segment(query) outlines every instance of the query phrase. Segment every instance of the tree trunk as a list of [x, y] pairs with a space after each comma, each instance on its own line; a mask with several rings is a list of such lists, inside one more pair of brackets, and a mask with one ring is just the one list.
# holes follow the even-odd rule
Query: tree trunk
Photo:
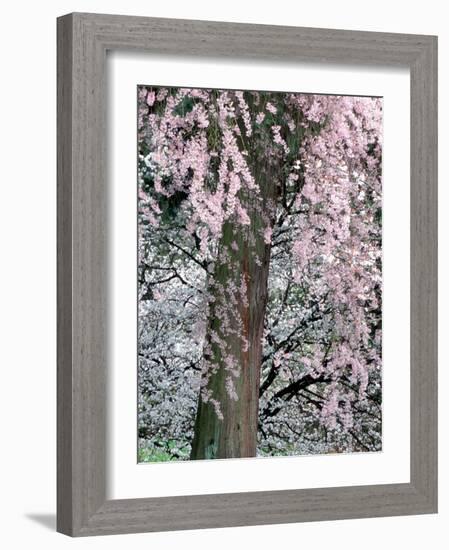
[[[264, 239], [264, 229], [273, 222], [273, 207], [276, 191], [274, 180], [270, 177], [266, 159], [263, 164], [259, 164], [256, 176], [259, 189], [259, 198], [240, 197], [250, 218], [249, 227], [226, 221], [224, 225], [215, 268], [209, 282], [209, 318], [204, 357], [208, 365], [203, 380], [204, 393], [199, 397], [191, 455], [191, 459], [256, 457], [260, 376], [264, 322], [268, 291], [267, 287], [271, 247]], [[231, 373], [233, 365], [235, 373]]]

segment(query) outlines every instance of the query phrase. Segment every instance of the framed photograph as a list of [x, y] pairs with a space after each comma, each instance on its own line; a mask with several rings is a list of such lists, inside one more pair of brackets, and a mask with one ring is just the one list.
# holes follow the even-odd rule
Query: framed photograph
[[58, 532], [77, 536], [431, 513], [437, 509], [437, 37], [75, 13], [58, 18]]

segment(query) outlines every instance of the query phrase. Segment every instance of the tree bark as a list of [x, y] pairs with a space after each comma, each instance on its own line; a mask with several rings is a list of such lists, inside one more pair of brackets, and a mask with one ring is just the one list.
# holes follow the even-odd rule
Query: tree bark
[[[259, 189], [259, 197], [241, 198], [250, 218], [250, 226], [244, 226], [228, 222], [224, 224], [217, 260], [209, 283], [209, 316], [204, 358], [209, 364], [209, 371], [203, 381], [208, 398], [200, 394], [194, 430], [191, 459], [256, 457], [260, 376], [264, 322], [268, 291], [268, 280], [271, 246], [264, 241], [264, 229], [273, 222], [273, 206], [277, 189], [266, 159], [256, 166], [256, 179]], [[230, 376], [226, 360], [230, 356], [236, 360], [238, 376]], [[232, 378], [235, 391], [234, 397], [230, 395], [227, 385], [227, 378]], [[242, 287], [242, 281], [246, 289], [246, 298], [234, 290]], [[220, 339], [214, 338], [218, 334]]]

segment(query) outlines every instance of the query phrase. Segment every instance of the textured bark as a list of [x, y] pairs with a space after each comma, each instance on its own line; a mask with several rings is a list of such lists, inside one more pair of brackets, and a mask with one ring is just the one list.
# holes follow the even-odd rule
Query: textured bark
[[[276, 195], [276, 184], [272, 178], [266, 160], [259, 162], [256, 166], [256, 180], [260, 189], [260, 199], [242, 199], [251, 221], [250, 226], [244, 227], [230, 223], [224, 224], [217, 262], [210, 283], [209, 293], [213, 298], [210, 308], [209, 329], [207, 339], [212, 350], [206, 359], [213, 361], [216, 371], [209, 377], [206, 388], [218, 403], [223, 419], [219, 417], [213, 404], [199, 397], [191, 455], [192, 459], [244, 457], [256, 456], [260, 376], [264, 322], [268, 291], [267, 287], [271, 246], [264, 242], [263, 231], [272, 215], [270, 210]], [[231, 318], [231, 326], [225, 338], [227, 347], [238, 361], [239, 375], [235, 380], [236, 399], [231, 398], [226, 388], [226, 379], [228, 375], [225, 368], [223, 355], [218, 345], [211, 343], [210, 334], [220, 331], [220, 308], [226, 308]], [[234, 303], [219, 290], [241, 284], [242, 277], [247, 286], [247, 303], [241, 299]], [[238, 250], [233, 250], [231, 244], [234, 240], [238, 245]], [[248, 340], [247, 350], [242, 336]]]

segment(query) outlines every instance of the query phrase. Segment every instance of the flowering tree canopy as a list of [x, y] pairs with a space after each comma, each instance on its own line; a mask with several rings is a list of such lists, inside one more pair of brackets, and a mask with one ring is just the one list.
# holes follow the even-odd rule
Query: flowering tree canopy
[[170, 457], [213, 458], [381, 449], [381, 100], [376, 98], [140, 86], [138, 90], [139, 187], [139, 429], [141, 441]]

